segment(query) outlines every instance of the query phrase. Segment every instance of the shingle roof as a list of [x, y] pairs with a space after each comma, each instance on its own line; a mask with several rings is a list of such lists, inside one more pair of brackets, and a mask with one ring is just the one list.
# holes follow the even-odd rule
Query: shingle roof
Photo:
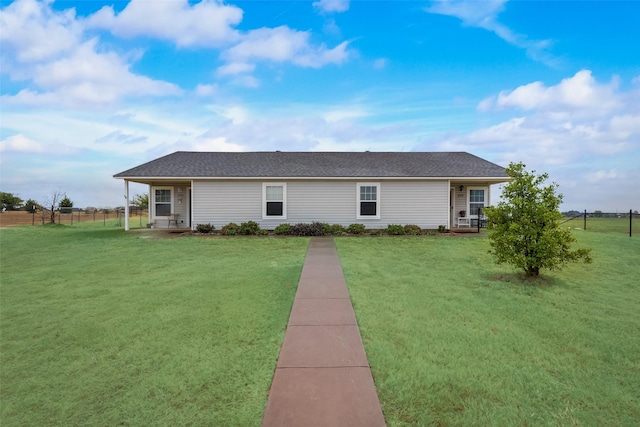
[[237, 152], [184, 152], [180, 151], [165, 156], [114, 175], [115, 178], [204, 178], [208, 177], [223, 178], [246, 177], [266, 178], [281, 177], [301, 178], [390, 177], [398, 178], [437, 177], [463, 177], [490, 178], [506, 177], [505, 168], [465, 152]]

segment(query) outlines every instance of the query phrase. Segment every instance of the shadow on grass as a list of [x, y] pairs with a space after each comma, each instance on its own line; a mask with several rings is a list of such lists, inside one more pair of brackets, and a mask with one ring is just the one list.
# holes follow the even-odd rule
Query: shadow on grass
[[526, 274], [522, 272], [500, 272], [502, 273], [488, 274], [487, 279], [492, 282], [501, 282], [524, 289], [525, 291], [532, 292], [536, 290], [567, 286], [567, 284], [564, 280], [548, 275], [542, 275], [535, 277], [526, 276]]

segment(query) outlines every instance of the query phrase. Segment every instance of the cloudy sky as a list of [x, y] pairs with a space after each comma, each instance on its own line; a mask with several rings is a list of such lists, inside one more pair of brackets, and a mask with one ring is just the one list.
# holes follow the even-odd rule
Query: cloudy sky
[[[112, 175], [176, 150], [209, 151], [467, 151], [506, 167], [512, 161], [524, 161], [529, 169], [549, 173], [564, 195], [563, 209], [617, 211], [640, 208], [640, 1], [539, 1], [497, 0], [469, 1], [389, 1], [321, 0], [315, 1], [115, 0], [70, 1], [0, 0], [1, 85], [0, 96], [0, 146], [1, 190], [40, 201], [60, 189], [79, 207], [123, 205], [124, 185]], [[143, 193], [145, 187], [134, 187], [133, 193]]]

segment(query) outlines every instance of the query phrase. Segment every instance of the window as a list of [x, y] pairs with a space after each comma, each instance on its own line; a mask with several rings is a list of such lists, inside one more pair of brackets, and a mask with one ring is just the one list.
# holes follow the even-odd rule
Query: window
[[380, 217], [379, 207], [380, 199], [380, 184], [376, 183], [357, 183], [357, 210], [356, 217], [360, 219], [379, 219]]
[[486, 207], [485, 199], [485, 195], [486, 193], [485, 189], [469, 189], [469, 215], [477, 218], [479, 209]]
[[263, 219], [272, 218], [286, 218], [286, 183], [263, 183]]
[[171, 189], [155, 189], [154, 198], [154, 216], [169, 216], [172, 211], [172, 204]]

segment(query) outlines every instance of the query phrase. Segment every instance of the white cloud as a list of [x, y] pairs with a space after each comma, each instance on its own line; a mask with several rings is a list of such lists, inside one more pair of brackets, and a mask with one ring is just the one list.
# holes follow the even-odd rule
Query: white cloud
[[27, 63], [49, 59], [74, 48], [80, 40], [82, 29], [75, 19], [75, 10], [71, 9], [61, 12], [54, 12], [49, 5], [50, 1], [40, 2], [33, 0], [18, 0], [0, 11], [0, 41], [2, 45], [3, 57], [10, 51], [20, 63]]
[[309, 39], [311, 33], [294, 30], [284, 26], [275, 28], [262, 28], [250, 31], [242, 37], [242, 41], [225, 51], [222, 56], [229, 64], [218, 68], [218, 73], [224, 75], [253, 71], [252, 63], [257, 61], [288, 62], [304, 67], [318, 68], [328, 64], [340, 64], [348, 58], [347, 42], [342, 43], [332, 49], [328, 49], [325, 45], [311, 46]]
[[7, 25], [2, 32], [3, 48], [5, 41], [12, 49], [2, 49], [3, 66], [13, 80], [28, 81], [32, 83], [14, 95], [2, 95], [2, 103], [30, 105], [103, 106], [130, 96], [164, 96], [181, 94], [180, 89], [172, 84], [132, 73], [130, 69], [131, 65], [126, 58], [100, 47], [98, 38], [83, 41], [81, 28], [72, 9], [59, 12], [52, 9], [49, 1], [18, 0], [2, 11], [2, 23]]
[[[599, 83], [587, 69], [553, 86], [546, 86], [540, 82], [528, 84], [511, 91], [504, 91], [496, 96], [483, 100], [477, 109], [487, 113], [502, 109], [501, 117], [515, 107], [518, 112], [513, 116], [498, 123], [466, 134], [447, 133], [432, 141], [438, 149], [450, 151], [469, 151], [505, 165], [512, 161], [522, 161], [531, 169], [549, 173], [552, 180], [559, 182], [569, 208], [590, 209], [615, 209], [621, 201], [628, 201], [629, 194], [638, 191], [632, 177], [640, 176], [640, 92], [632, 90], [624, 92], [615, 78], [609, 83]], [[576, 195], [572, 189], [580, 188]], [[588, 191], [583, 191], [586, 185], [590, 187]]]
[[17, 134], [6, 138], [4, 140], [0, 140], [0, 152], [12, 152], [35, 153], [46, 153], [48, 150], [46, 145], [35, 141], [26, 137], [22, 134]]
[[547, 87], [541, 82], [535, 82], [519, 87], [512, 91], [502, 91], [495, 97], [487, 98], [480, 103], [479, 108], [482, 111], [515, 107], [525, 110], [543, 109], [552, 110], [560, 110], [573, 109], [588, 110], [598, 114], [605, 114], [623, 105], [616, 91], [619, 85], [615, 78], [610, 84], [599, 84], [593, 77], [590, 70], [583, 70], [578, 72], [572, 77], [564, 79], [556, 86]]
[[215, 0], [204, 0], [192, 5], [186, 0], [157, 1], [151, 0], [131, 0], [121, 12], [116, 14], [112, 6], [106, 6], [88, 18], [85, 24], [89, 27], [108, 29], [119, 37], [130, 38], [138, 36], [147, 36], [170, 41], [181, 47], [198, 46], [216, 47], [224, 45], [238, 38], [237, 30], [231, 28], [241, 22], [243, 14], [242, 10], [234, 6], [227, 5]]
[[521, 34], [516, 33], [506, 26], [497, 21], [497, 17], [504, 10], [504, 6], [509, 0], [490, 0], [478, 1], [456, 0], [434, 0], [430, 7], [425, 8], [426, 12], [455, 17], [459, 19], [467, 26], [481, 28], [492, 32], [508, 43], [520, 48], [525, 49], [529, 56], [536, 60], [550, 64], [553, 64], [558, 61], [550, 55], [547, 51], [551, 43], [549, 40], [531, 40]]
[[321, 0], [313, 3], [313, 7], [322, 12], [327, 13], [340, 12], [344, 12], [348, 10], [350, 1], [348, 0]]
[[614, 169], [609, 170], [600, 170], [589, 173], [586, 174], [586, 178], [588, 182], [592, 183], [597, 183], [602, 181], [615, 180], [620, 177], [620, 173]]
[[194, 90], [194, 94], [198, 97], [209, 97], [213, 95], [218, 91], [218, 85], [198, 84]]

